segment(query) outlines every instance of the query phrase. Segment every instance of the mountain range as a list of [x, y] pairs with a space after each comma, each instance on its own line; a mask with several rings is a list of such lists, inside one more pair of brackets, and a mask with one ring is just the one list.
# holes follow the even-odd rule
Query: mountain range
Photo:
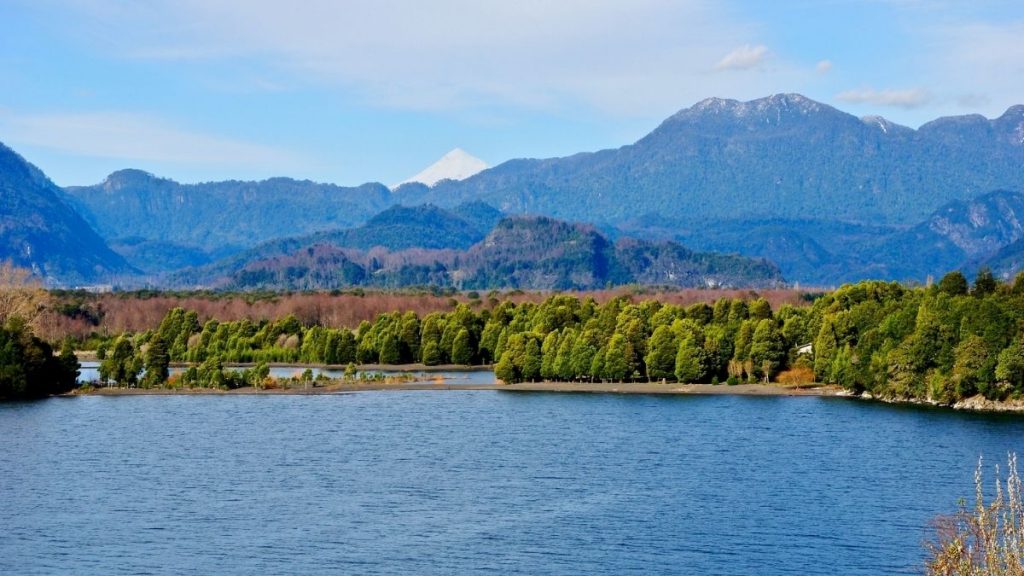
[[100, 278], [110, 280], [138, 273], [122, 257], [112, 251], [96, 233], [62, 198], [62, 192], [38, 169], [8, 147], [0, 144], [0, 260], [10, 260], [14, 265], [30, 269], [48, 284], [89, 284]]
[[543, 160], [511, 160], [462, 181], [444, 181], [431, 188], [413, 185], [398, 188], [396, 195], [403, 204], [431, 203], [444, 207], [471, 199], [484, 201], [507, 213], [539, 213], [565, 219], [615, 225], [655, 214], [682, 228], [699, 229], [709, 220], [825, 220], [872, 225], [914, 225], [943, 204], [997, 189], [1024, 190], [1024, 105], [1012, 107], [994, 121], [975, 115], [936, 119], [915, 130], [875, 117], [859, 118], [796, 94], [781, 94], [748, 102], [711, 98], [678, 112], [636, 143], [616, 149]]
[[277, 178], [256, 182], [230, 181], [193, 184], [182, 184], [138, 170], [123, 170], [113, 173], [98, 185], [66, 188], [64, 197], [112, 246], [119, 248], [133, 265], [148, 272], [160, 272], [191, 265], [199, 265], [240, 251], [267, 240], [358, 225], [394, 203], [387, 186], [374, 183], [349, 188], [285, 178]]
[[[211, 279], [203, 270], [239, 270], [257, 262], [266, 270], [270, 259], [295, 258], [302, 249], [341, 263], [341, 256], [380, 278], [384, 276], [365, 256], [375, 251], [419, 264], [430, 258], [409, 258], [410, 251], [448, 251], [434, 259], [448, 271], [466, 271], [467, 258], [500, 269], [502, 265], [477, 246], [505, 215], [545, 216], [572, 227], [584, 222], [607, 242], [619, 271], [628, 258], [643, 259], [648, 246], [675, 246], [694, 253], [731, 253], [774, 262], [787, 280], [825, 286], [865, 278], [923, 281], [957, 267], [970, 271], [987, 264], [1006, 277], [1024, 268], [1020, 221], [1024, 177], [1024, 106], [1013, 106], [995, 120], [973, 115], [937, 119], [914, 130], [876, 116], [859, 118], [796, 94], [781, 94], [746, 102], [712, 98], [678, 112], [633, 145], [561, 158], [512, 160], [458, 180], [448, 177], [431, 184], [406, 183], [393, 190], [377, 182], [350, 188], [280, 177], [255, 183], [235, 181], [182, 184], [137, 170], [116, 171], [100, 184], [60, 189], [6, 147], [0, 165], [7, 220], [0, 237], [0, 256], [33, 267], [57, 285], [135, 276], [135, 282], [159, 285], [189, 277]], [[464, 275], [435, 283], [467, 286]], [[646, 281], [643, 271], [635, 268], [631, 281]], [[82, 239], [70, 244], [58, 240], [72, 236]], [[586, 285], [562, 279], [553, 284]], [[38, 236], [39, 225], [54, 232]], [[552, 284], [535, 274], [531, 281]]]
[[[171, 285], [239, 290], [256, 289], [329, 289], [347, 286], [399, 287], [412, 285], [476, 289], [509, 288], [552, 289], [594, 289], [627, 284], [640, 284], [683, 287], [745, 286], [750, 287], [778, 287], [784, 282], [774, 263], [740, 256], [693, 252], [672, 241], [655, 242], [627, 239], [611, 242], [594, 227], [535, 216], [503, 217], [487, 234], [468, 247], [464, 244], [482, 229], [453, 212], [428, 205], [415, 208], [394, 207], [359, 228], [338, 233], [271, 242], [215, 264], [181, 272], [170, 280]], [[361, 244], [351, 241], [378, 234], [385, 243]], [[455, 228], [466, 232], [441, 236], [436, 232]], [[421, 226], [426, 221], [438, 223], [437, 227]], [[481, 208], [463, 205], [462, 210]]]

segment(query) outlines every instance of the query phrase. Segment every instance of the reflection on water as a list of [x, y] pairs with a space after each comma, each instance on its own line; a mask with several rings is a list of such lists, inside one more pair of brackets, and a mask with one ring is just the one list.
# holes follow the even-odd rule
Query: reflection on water
[[[438, 371], [420, 371], [372, 370], [367, 372], [389, 375], [411, 374], [419, 381], [435, 382], [441, 379], [445, 385], [454, 386], [470, 386], [495, 384], [495, 379], [493, 371], [487, 370], [474, 370], [460, 371], [456, 370]], [[314, 377], [322, 374], [330, 378], [339, 378], [343, 376], [345, 369], [331, 369], [315, 367], [297, 366], [271, 366], [270, 375], [275, 378], [284, 378], [299, 377], [308, 367], [312, 372]], [[98, 366], [100, 362], [92, 361], [83, 361], [81, 365], [79, 383], [94, 382], [99, 380]], [[179, 366], [172, 366], [170, 370], [171, 374], [184, 373], [185, 367]], [[241, 371], [246, 367], [233, 367], [229, 366], [225, 369]]]

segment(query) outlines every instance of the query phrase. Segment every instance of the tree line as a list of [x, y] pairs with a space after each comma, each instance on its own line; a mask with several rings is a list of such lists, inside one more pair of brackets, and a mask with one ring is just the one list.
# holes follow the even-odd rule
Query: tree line
[[79, 364], [69, 340], [64, 340], [59, 355], [55, 355], [51, 345], [36, 335], [41, 314], [47, 304], [47, 293], [32, 279], [29, 271], [15, 267], [9, 262], [0, 262], [0, 399], [18, 399], [39, 397], [66, 392], [74, 388], [79, 372]]
[[[189, 362], [206, 382], [227, 362], [254, 363], [364, 364], [493, 365], [498, 378], [506, 383], [543, 380], [631, 382], [644, 381], [731, 383], [758, 381], [823, 382], [887, 398], [919, 398], [948, 403], [980, 393], [995, 400], [1024, 392], [1024, 335], [1021, 331], [1024, 308], [1024, 280], [1004, 285], [983, 270], [972, 287], [960, 272], [950, 273], [934, 286], [914, 288], [891, 282], [867, 281], [844, 286], [806, 306], [784, 305], [775, 310], [762, 298], [727, 298], [684, 306], [649, 300], [634, 302], [626, 295], [598, 304], [593, 298], [559, 294], [538, 303], [505, 301], [479, 312], [462, 303], [449, 312], [387, 312], [352, 329], [307, 325], [290, 315], [274, 321], [199, 322], [198, 314], [178, 307], [170, 311], [157, 328], [140, 334], [126, 334], [103, 344], [98, 353], [119, 358], [106, 373], [148, 376], [147, 358], [154, 356], [176, 362]], [[150, 383], [166, 378], [158, 371]], [[119, 373], [113, 365], [129, 366]]]

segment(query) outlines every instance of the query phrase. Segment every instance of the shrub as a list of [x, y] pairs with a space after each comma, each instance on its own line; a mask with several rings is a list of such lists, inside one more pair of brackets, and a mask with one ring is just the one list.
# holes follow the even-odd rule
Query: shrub
[[951, 516], [939, 517], [935, 522], [937, 534], [936, 539], [928, 544], [930, 556], [927, 566], [929, 575], [944, 576], [987, 576], [991, 575], [1008, 576], [1024, 576], [1024, 504], [1021, 493], [1022, 484], [1017, 469], [1016, 455], [1011, 454], [1008, 459], [1007, 476], [1005, 482], [1001, 481], [997, 467], [994, 499], [985, 504], [981, 460], [975, 475], [976, 493], [974, 506], [970, 509], [962, 502], [957, 513]]
[[788, 385], [795, 385], [810, 384], [815, 382], [814, 372], [811, 368], [804, 366], [797, 366], [779, 373], [776, 379], [779, 384]]

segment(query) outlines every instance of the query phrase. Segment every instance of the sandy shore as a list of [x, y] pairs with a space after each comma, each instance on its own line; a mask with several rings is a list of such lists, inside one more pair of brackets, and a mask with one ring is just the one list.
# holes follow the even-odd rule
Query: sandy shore
[[754, 384], [726, 385], [694, 384], [687, 385], [655, 383], [588, 383], [542, 382], [534, 383], [474, 385], [447, 385], [443, 380], [390, 383], [357, 383], [320, 386], [262, 389], [255, 389], [250, 387], [228, 390], [196, 388], [192, 389], [149, 389], [102, 387], [86, 391], [75, 391], [73, 395], [96, 395], [115, 396], [138, 395], [238, 395], [283, 394], [306, 395], [348, 393], [370, 391], [413, 391], [480, 390], [512, 392], [599, 393], [628, 394], [722, 395], [771, 396], [830, 396], [843, 394], [841, 389], [829, 386], [809, 387], [789, 387], [777, 385]]

